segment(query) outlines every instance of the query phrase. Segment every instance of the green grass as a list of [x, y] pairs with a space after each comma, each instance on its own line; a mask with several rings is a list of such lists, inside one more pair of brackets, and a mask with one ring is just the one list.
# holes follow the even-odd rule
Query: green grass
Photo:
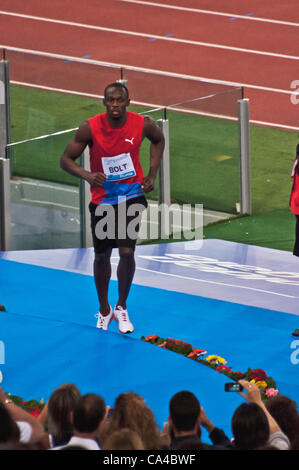
[[291, 171], [295, 155], [295, 149], [299, 139], [299, 133], [263, 127], [251, 126], [250, 132], [251, 142], [251, 171], [252, 193], [252, 201], [253, 213], [261, 213], [288, 207], [291, 184]]
[[[171, 178], [171, 188], [173, 202], [203, 203], [205, 208], [235, 213], [235, 205], [239, 200], [239, 165], [238, 128], [236, 123], [228, 121], [172, 112], [167, 113], [170, 128]], [[288, 206], [291, 183], [290, 174], [294, 156], [294, 151], [299, 139], [299, 133], [257, 126], [250, 126], [252, 203], [253, 216], [239, 218], [222, 223], [213, 224], [205, 229], [205, 238], [219, 238], [287, 250], [291, 250], [293, 244], [294, 222]], [[11, 86], [11, 141], [14, 142], [77, 127], [84, 120], [105, 110], [100, 100]], [[58, 137], [28, 143], [17, 146], [12, 151], [13, 175], [54, 181], [76, 185], [79, 181], [60, 170], [59, 159], [71, 135], [63, 135]], [[149, 164], [149, 143], [144, 141], [141, 151], [141, 162], [146, 174]], [[163, 116], [160, 111], [152, 114], [155, 119], [159, 119]], [[130, 110], [141, 112], [146, 110], [131, 106]], [[150, 196], [157, 199], [157, 188]]]
[[245, 216], [219, 223], [212, 224], [204, 228], [204, 238], [214, 238], [265, 247], [288, 251], [292, 251], [295, 237], [295, 217], [288, 208], [261, 213], [250, 216]]

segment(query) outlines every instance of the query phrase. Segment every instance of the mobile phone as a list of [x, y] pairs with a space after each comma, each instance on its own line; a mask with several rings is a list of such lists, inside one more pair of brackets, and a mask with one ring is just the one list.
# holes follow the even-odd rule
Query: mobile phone
[[225, 383], [225, 391], [228, 392], [239, 392], [243, 390], [243, 386], [236, 382], [233, 382], [229, 383]]

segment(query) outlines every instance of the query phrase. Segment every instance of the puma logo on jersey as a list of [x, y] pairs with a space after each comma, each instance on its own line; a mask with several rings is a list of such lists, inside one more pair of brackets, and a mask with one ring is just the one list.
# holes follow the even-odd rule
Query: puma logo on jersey
[[133, 143], [134, 137], [131, 139], [127, 139], [126, 137], [125, 142], [128, 142], [132, 144], [133, 146]]

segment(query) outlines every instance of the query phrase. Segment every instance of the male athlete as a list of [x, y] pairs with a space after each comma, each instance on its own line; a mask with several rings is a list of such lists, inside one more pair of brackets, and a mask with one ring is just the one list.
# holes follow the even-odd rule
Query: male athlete
[[[164, 137], [162, 131], [151, 118], [127, 111], [130, 102], [128, 89], [118, 81], [105, 87], [103, 102], [106, 108], [106, 113], [97, 115], [83, 122], [79, 127], [74, 138], [69, 142], [60, 160], [61, 168], [69, 173], [85, 180], [90, 184], [91, 192], [90, 212], [91, 216], [91, 227], [95, 254], [94, 263], [94, 278], [100, 305], [96, 327], [106, 331], [113, 317], [119, 324], [119, 332], [124, 333], [132, 333], [134, 328], [129, 318], [126, 303], [135, 271], [135, 260], [134, 253], [139, 227], [136, 220], [140, 222], [142, 210], [148, 206], [144, 194], [153, 190], [164, 148]], [[118, 290], [118, 300], [113, 311], [108, 300], [108, 288], [111, 275], [111, 253], [114, 247], [118, 248], [120, 260], [117, 268]], [[148, 174], [144, 177], [139, 158], [139, 150], [144, 137], [150, 139], [150, 166]], [[91, 171], [89, 172], [77, 164], [76, 160], [82, 153], [89, 145]], [[135, 236], [127, 228], [135, 221]], [[133, 207], [142, 208], [132, 215]], [[125, 236], [117, 235], [125, 229]], [[118, 216], [126, 213], [125, 219]]]

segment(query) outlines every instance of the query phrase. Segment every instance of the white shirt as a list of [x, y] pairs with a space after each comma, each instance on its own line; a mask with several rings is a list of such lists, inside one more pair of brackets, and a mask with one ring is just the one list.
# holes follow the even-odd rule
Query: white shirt
[[74, 436], [73, 436], [67, 444], [63, 446], [55, 447], [54, 446], [53, 450], [58, 450], [63, 448], [67, 446], [80, 446], [88, 450], [101, 450], [101, 449], [97, 442], [93, 439], [85, 438]]
[[21, 421], [17, 421], [16, 423], [18, 426], [20, 433], [20, 442], [24, 443], [28, 443], [30, 441], [32, 434], [32, 429], [31, 425], [27, 422]]
[[289, 450], [290, 444], [288, 437], [282, 432], [280, 431], [278, 432], [276, 432], [270, 435], [270, 437], [268, 441], [268, 444], [278, 448], [280, 450]]

